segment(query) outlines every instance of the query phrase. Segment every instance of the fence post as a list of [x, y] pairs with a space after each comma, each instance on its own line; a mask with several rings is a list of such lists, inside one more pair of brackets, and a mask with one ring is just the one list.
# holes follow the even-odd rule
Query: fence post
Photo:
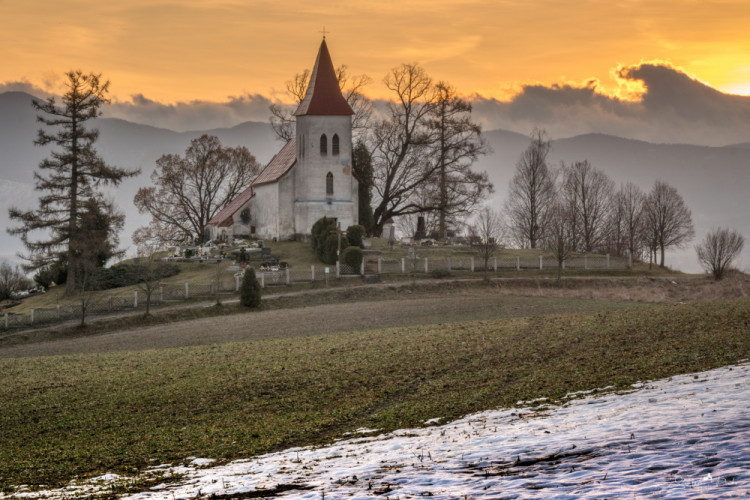
[[405, 270], [405, 259], [403, 256], [401, 260], [402, 273], [403, 275], [406, 271]]
[[382, 257], [380, 256], [378, 256], [378, 273], [379, 275], [382, 274]]
[[539, 259], [539, 269], [542, 270], [543, 270], [543, 255], [540, 254]]
[[159, 291], [160, 303], [163, 303], [164, 299], [163, 294], [163, 285], [160, 285]]
[[315, 264], [311, 265], [311, 282], [314, 282], [315, 280]]
[[494, 272], [497, 272], [497, 258], [495, 255], [493, 258], [493, 266]]
[[189, 297], [189, 282], [185, 282], [185, 299], [187, 300]]
[[475, 269], [474, 262], [474, 258], [473, 254], [470, 258], [471, 273], [472, 271], [473, 273]]
[[424, 272], [426, 273], [430, 272], [428, 270], [428, 259], [429, 258], [425, 257], [424, 262]]
[[606, 254], [606, 269], [609, 270], [610, 268], [610, 253]]
[[265, 273], [261, 272], [260, 277], [261, 288], [265, 288]]
[[137, 308], [138, 304], [138, 292], [136, 289], [134, 292], [134, 308]]
[[9, 314], [6, 312], [4, 315], [5, 329], [7, 330], [9, 327]]
[[30, 311], [30, 321], [33, 325], [34, 322], [35, 316], [35, 310], [33, 307]]
[[339, 279], [340, 277], [340, 264], [338, 260], [336, 262], [336, 267], [335, 265], [336, 271], [336, 278]]
[[60, 306], [58, 303], [56, 306], [56, 316], [59, 321], [60, 318]]
[[564, 258], [561, 264], [562, 271], [563, 270], [565, 270], [565, 264], [566, 260]]
[[290, 271], [288, 266], [286, 269], [286, 284], [289, 285], [290, 283]]
[[364, 257], [361, 262], [360, 269], [360, 275], [363, 276], [365, 275], [365, 266]]
[[516, 257], [516, 270], [519, 271], [520, 271], [520, 257], [518, 254]]

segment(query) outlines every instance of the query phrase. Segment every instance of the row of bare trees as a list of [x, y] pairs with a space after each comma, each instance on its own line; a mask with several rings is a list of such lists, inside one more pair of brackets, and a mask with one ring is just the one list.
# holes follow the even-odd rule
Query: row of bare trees
[[570, 252], [599, 252], [622, 256], [627, 254], [655, 263], [660, 256], [659, 265], [664, 267], [665, 250], [673, 247], [682, 248], [694, 237], [691, 213], [676, 189], [663, 181], [656, 181], [649, 193], [645, 193], [634, 183], [623, 184], [618, 189], [613, 180], [586, 160], [563, 164], [556, 168], [550, 166], [547, 159], [550, 149], [550, 141], [543, 130], [534, 130], [530, 144], [520, 157], [509, 187], [509, 196], [504, 208], [510, 237], [520, 247], [552, 249], [560, 260]]

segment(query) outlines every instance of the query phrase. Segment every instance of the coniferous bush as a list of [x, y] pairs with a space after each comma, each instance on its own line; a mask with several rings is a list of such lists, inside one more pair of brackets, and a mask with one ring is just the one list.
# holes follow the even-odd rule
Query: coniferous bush
[[[324, 264], [335, 265], [337, 258], [337, 253], [339, 242], [339, 236], [334, 233], [328, 235], [322, 246], [318, 248], [317, 256]], [[342, 252], [349, 246], [349, 242], [346, 236], [342, 235], [341, 238], [341, 250]]]
[[324, 216], [316, 221], [313, 225], [311, 231], [311, 242], [313, 250], [317, 253], [324, 243], [330, 233], [336, 230], [336, 224], [335, 219], [326, 217]]
[[366, 231], [364, 227], [360, 225], [352, 225], [347, 228], [347, 237], [349, 241], [350, 245], [359, 247], [363, 249], [363, 241], [366, 234]]
[[248, 267], [245, 271], [241, 285], [240, 292], [240, 299], [243, 306], [250, 308], [258, 308], [261, 303], [261, 287], [259, 282], [257, 279], [254, 268]]
[[360, 269], [363, 258], [363, 253], [361, 249], [357, 246], [350, 246], [342, 251], [341, 258], [341, 262], [345, 264], [355, 271], [358, 272]]

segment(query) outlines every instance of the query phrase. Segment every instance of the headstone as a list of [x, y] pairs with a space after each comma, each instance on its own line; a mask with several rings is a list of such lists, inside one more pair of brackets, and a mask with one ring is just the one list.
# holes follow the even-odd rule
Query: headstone
[[417, 229], [415, 234], [414, 237], [416, 240], [420, 240], [426, 238], [425, 220], [423, 216], [418, 216], [417, 223]]

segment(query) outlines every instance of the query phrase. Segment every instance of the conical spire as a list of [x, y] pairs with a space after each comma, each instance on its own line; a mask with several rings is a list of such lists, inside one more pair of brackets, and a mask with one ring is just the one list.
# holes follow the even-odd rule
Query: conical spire
[[339, 115], [353, 115], [354, 113], [341, 92], [331, 58], [324, 38], [321, 44], [319, 51], [304, 98], [295, 112], [295, 116], [314, 115], [334, 116]]

